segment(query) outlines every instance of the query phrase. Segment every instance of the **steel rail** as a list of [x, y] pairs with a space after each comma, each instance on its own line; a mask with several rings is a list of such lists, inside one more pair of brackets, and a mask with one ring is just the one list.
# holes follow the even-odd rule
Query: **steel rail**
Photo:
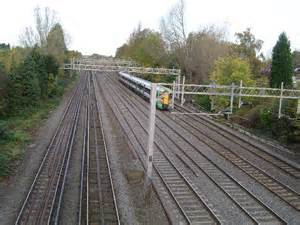
[[[280, 170], [297, 179], [299, 179], [300, 177], [300, 169], [295, 166], [290, 164], [282, 159], [276, 156], [265, 151], [265, 150], [249, 141], [250, 140], [246, 140], [233, 132], [228, 133], [228, 130], [226, 130], [221, 126], [214, 123], [209, 119], [205, 119], [202, 117], [195, 117], [192, 115], [189, 116], [190, 112], [192, 114], [194, 113], [190, 111], [192, 110], [186, 109], [178, 105], [176, 105], [176, 108], [181, 108], [180, 112], [182, 112], [186, 111], [188, 113], [184, 115], [186, 115], [194, 121], [196, 121], [200, 123], [209, 129], [212, 130], [225, 138], [230, 138], [231, 141], [240, 146], [244, 149], [250, 152], [260, 158], [268, 162]], [[249, 147], [246, 147], [241, 144], [237, 141], [234, 139], [237, 139], [245, 143], [255, 149], [257, 149], [262, 152], [255, 152], [255, 150], [250, 150]]]
[[16, 219], [15, 225], [18, 225], [21, 221], [20, 222], [21, 216], [22, 216], [27, 203], [35, 185], [39, 175], [40, 174], [48, 155], [49, 155], [50, 152], [53, 144], [59, 132], [60, 131], [67, 114], [68, 113], [72, 103], [79, 89], [79, 84], [74, 91], [74, 92], [68, 101], [67, 106], [60, 120], [53, 136], [48, 146], [45, 154], [43, 158], [39, 168], [32, 183], [25, 199], [20, 210]]
[[100, 113], [100, 109], [99, 102], [97, 98], [97, 94], [95, 93], [99, 93], [99, 88], [95, 80], [95, 78], [93, 74], [92, 76], [92, 80], [94, 88], [94, 92], [96, 104], [96, 110], [100, 124], [101, 131], [101, 135], [103, 139], [104, 150], [105, 154], [105, 158], [108, 170], [109, 175], [109, 179], [112, 192], [114, 205], [114, 209], [116, 214], [117, 220], [117, 224], [120, 225], [119, 211], [118, 210], [116, 198], [113, 181], [109, 159], [106, 141], [106, 137], [104, 132], [103, 123]]
[[[46, 196], [46, 200], [40, 212], [38, 217], [37, 224], [44, 224], [44, 221], [47, 220], [47, 224], [49, 224], [52, 217], [52, 213], [58, 192], [62, 193], [63, 185], [59, 191], [60, 185], [59, 187], [62, 178], [62, 174], [67, 171], [67, 167], [69, 160], [68, 156], [70, 156], [72, 140], [74, 136], [76, 128], [75, 129], [78, 119], [78, 117], [82, 100], [82, 89], [77, 101], [74, 109], [74, 113], [72, 116], [70, 126], [70, 131], [68, 130], [66, 143], [66, 147], [64, 147], [64, 151], [61, 154], [60, 159], [56, 160], [57, 162], [54, 172], [51, 175], [50, 183], [47, 188], [48, 190], [45, 192]], [[55, 207], [58, 210], [60, 210], [60, 204]], [[64, 185], [64, 180], [62, 184]], [[53, 188], [54, 186], [54, 190], [52, 190]], [[59, 203], [61, 203], [60, 201], [59, 199]]]
[[[212, 220], [217, 224], [219, 223], [218, 217], [215, 214], [210, 207], [207, 206], [205, 202], [199, 194], [195, 190], [193, 186], [188, 180], [185, 176], [175, 164], [170, 159], [157, 143], [154, 144], [159, 151], [170, 164], [180, 176], [186, 184], [187, 186], [193, 193], [199, 201], [199, 202], [202, 206], [210, 215]], [[135, 114], [130, 109], [128, 106], [125, 106], [127, 109], [136, 120], [145, 132], [147, 133], [147, 130], [141, 123], [137, 118]], [[192, 223], [188, 215], [188, 217], [187, 217], [189, 222]], [[120, 96], [115, 92], [114, 94], [120, 98]], [[157, 162], [158, 163], [154, 163], [154, 165], [159, 163]], [[158, 165], [158, 170], [160, 170], [159, 167]]]
[[[189, 223], [189, 219], [187, 218], [185, 213], [183, 209], [175, 198], [168, 185], [161, 175], [156, 167], [154, 165], [154, 170], [158, 175], [167, 190], [167, 191], [171, 196], [173, 200], [183, 215], [184, 220]], [[117, 120], [119, 121], [122, 126], [123, 124], [120, 117], [117, 115], [122, 115], [120, 109], [114, 101], [113, 103], [117, 106], [115, 107], [114, 107], [110, 104], [108, 104], [109, 106], [116, 115]], [[172, 223], [171, 221], [173, 220], [173, 219], [169, 212], [165, 207], [156, 187], [154, 185], [154, 189], [156, 193], [157, 193], [164, 208], [169, 222]], [[141, 155], [141, 153], [134, 148], [134, 150], [136, 153], [145, 171], [146, 168], [144, 159], [145, 155]], [[135, 132], [125, 119], [124, 120], [124, 121], [134, 136], [136, 140], [138, 139]], [[134, 144], [129, 137], [127, 132], [125, 132], [125, 134], [128, 138], [128, 141], [132, 144], [130, 145], [134, 146]], [[141, 148], [144, 152], [145, 154], [145, 151], [139, 141], [137, 141]]]
[[[173, 128], [171, 126], [158, 116], [157, 115], [157, 119], [166, 126], [167, 126], [174, 132], [185, 140], [186, 140], [186, 142], [190, 144], [190, 146], [198, 152], [211, 163], [220, 170], [221, 170], [223, 174], [228, 177], [245, 192], [255, 201], [262, 207], [264, 208], [272, 214], [281, 224], [285, 224], [285, 222], [273, 211], [267, 207], [258, 199], [252, 194], [248, 191], [237, 181], [231, 176], [229, 175], [216, 164], [209, 159], [200, 152], [188, 141], [177, 131]], [[223, 191], [223, 193], [229, 197], [237, 206], [238, 207], [249, 216], [249, 218], [259, 224], [260, 222], [257, 218], [253, 217], [250, 213], [246, 211], [243, 206], [227, 193], [225, 189], [217, 182], [203, 169], [196, 163], [194, 159], [189, 156], [186, 152], [181, 149], [175, 141], [171, 139], [171, 141], [185, 156], [191, 160], [194, 164], [198, 168], [214, 183], [215, 183], [217, 187]], [[129, 108], [135, 108], [141, 112], [147, 118], [148, 115], [142, 110], [137, 107], [132, 103], [130, 103], [131, 107]], [[167, 138], [168, 134], [161, 128], [157, 125], [156, 128], [160, 130]], [[193, 170], [190, 166], [185, 163], [183, 164], [186, 164], [193, 172]], [[165, 143], [166, 147], [167, 146], [169, 145]], [[125, 98], [129, 100], [129, 97]], [[145, 102], [143, 102], [143, 105], [145, 105]], [[180, 158], [181, 159], [179, 155], [178, 158]]]
[[[142, 157], [139, 152], [138, 153], [134, 147], [134, 152], [135, 152], [138, 158], [141, 163], [141, 164], [145, 171], [146, 169], [145, 164], [144, 166], [145, 161]], [[168, 211], [167, 210], [164, 204], [162, 204], [162, 205], [164, 209], [168, 220], [171, 225], [172, 217]], [[117, 111], [116, 115], [121, 115], [121, 114], [118, 108], [114, 108], [109, 104], [107, 103], [108, 107], [109, 107], [114, 113], [116, 109], [116, 113]], [[129, 145], [134, 146], [134, 144], [130, 138], [127, 132], [125, 132], [125, 136], [126, 135], [128, 139], [126, 140], [131, 144]], [[157, 190], [155, 186], [153, 186], [155, 191], [161, 202], [162, 202], [161, 196], [159, 195], [159, 191]], [[116, 116], [116, 117], [118, 121], [121, 125], [123, 124], [121, 120], [121, 117]], [[103, 94], [102, 89], [99, 89], [99, 92]], [[158, 172], [154, 166], [154, 170], [157, 174]], [[161, 179], [164, 184], [165, 182], [165, 181], [159, 176]], [[105, 101], [108, 102], [107, 101], [104, 97], [104, 101]], [[133, 133], [134, 136], [137, 136], [135, 135], [137, 134]], [[167, 189], [167, 191], [171, 191], [168, 189]], [[98, 86], [98, 81], [97, 84]], [[167, 192], [169, 193], [171, 192]]]
[[[51, 209], [49, 214], [50, 216], [48, 220], [49, 225], [50, 221], [54, 208], [55, 209], [54, 222], [57, 225], [59, 222], [60, 211], [62, 203], [63, 194], [64, 192], [66, 179], [69, 168], [70, 160], [76, 132], [77, 130], [78, 122], [82, 104], [83, 94], [83, 90], [80, 97], [79, 95], [79, 105], [75, 114], [75, 121], [71, 130], [71, 138], [69, 142], [68, 143], [67, 152], [66, 150], [67, 157], [68, 158], [63, 160], [65, 161], [66, 159], [65, 168], [63, 168], [64, 164], [61, 168], [59, 177], [61, 177], [63, 172], [63, 177], [61, 182], [61, 187], [59, 187], [60, 183], [60, 180], [57, 184], [52, 204]], [[59, 191], [58, 203], [57, 203], [55, 207], [54, 207], [56, 199], [57, 193]], [[57, 189], [61, 188], [60, 189], [60, 190]]]
[[[262, 182], [260, 178], [255, 178], [255, 174], [249, 174], [249, 172], [244, 168], [239, 167], [241, 166], [236, 165], [238, 163], [233, 162], [232, 157], [226, 156], [224, 155], [225, 159], [226, 159], [230, 161], [239, 168], [242, 170], [251, 177], [264, 186], [271, 192], [277, 196], [295, 209], [299, 211], [300, 207], [300, 200], [299, 194], [289, 187], [282, 183], [278, 180], [277, 179], [270, 176], [263, 171], [261, 169], [249, 162], [246, 162], [249, 164], [257, 170], [261, 172], [264, 176], [268, 178], [266, 180], [270, 179], [279, 184], [279, 186], [277, 185], [275, 188], [270, 186], [269, 188], [266, 183]], [[189, 133], [197, 139], [198, 139], [202, 142], [203, 142], [211, 148], [215, 150], [217, 150], [213, 147], [212, 147], [206, 143], [204, 139], [201, 139], [201, 140], [192, 133], [185, 127], [177, 123], [177, 125], [189, 131]], [[229, 151], [232, 152], [231, 150], [222, 144], [219, 145], [221, 145]], [[196, 126], [192, 123], [188, 123], [189, 126], [193, 127]], [[240, 158], [235, 153], [231, 153], [235, 155], [234, 156]], [[183, 123], [187, 123], [187, 121], [182, 120]], [[143, 100], [139, 98], [139, 102]], [[206, 136], [202, 131], [202, 135]], [[285, 192], [280, 192], [284, 189], [287, 189], [283, 191]], [[216, 153], [220, 154], [220, 151]], [[275, 189], [275, 190], [271, 190], [271, 188]], [[276, 189], [279, 188], [281, 189], [277, 190]]]
[[[223, 144], [219, 143], [215, 140], [208, 136], [202, 131], [194, 124], [185, 120], [180, 120], [184, 123], [191, 128], [193, 128], [203, 135], [208, 138], [205, 140], [200, 140], [198, 137], [191, 133], [192, 136], [204, 143], [210, 147], [215, 150], [216, 153], [233, 163], [236, 166], [242, 170], [247, 174], [265, 187], [271, 192], [277, 196], [288, 204], [294, 208], [299, 211], [300, 209], [300, 197], [298, 193], [290, 187], [283, 183], [279, 180], [271, 176], [262, 170], [262, 169], [255, 165], [243, 156], [238, 155], [229, 148]], [[215, 142], [223, 148], [226, 152], [220, 150], [211, 146], [207, 140], [212, 140], [211, 141]], [[179, 124], [177, 125], [183, 128], [186, 129], [185, 125]], [[243, 162], [247, 164], [248, 165], [244, 165]], [[270, 184], [270, 180], [272, 181]], [[258, 173], [254, 172], [257, 171]]]

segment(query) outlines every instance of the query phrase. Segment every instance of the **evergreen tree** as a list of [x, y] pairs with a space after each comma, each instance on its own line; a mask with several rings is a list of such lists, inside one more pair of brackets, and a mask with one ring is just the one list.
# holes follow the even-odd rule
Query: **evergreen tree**
[[33, 107], [38, 105], [41, 92], [39, 84], [38, 75], [36, 68], [36, 64], [33, 57], [30, 54], [25, 60], [25, 61], [16, 68], [13, 68], [11, 75], [9, 76], [10, 82], [9, 80], [10, 85], [9, 90], [9, 104], [10, 112], [16, 113], [21, 110], [29, 107]]
[[291, 87], [292, 85], [292, 77], [293, 73], [292, 56], [290, 46], [290, 42], [287, 37], [285, 33], [281, 33], [277, 42], [273, 49], [272, 55], [272, 59], [271, 80], [271, 86], [277, 88], [281, 87], [281, 82], [283, 82], [285, 87]]

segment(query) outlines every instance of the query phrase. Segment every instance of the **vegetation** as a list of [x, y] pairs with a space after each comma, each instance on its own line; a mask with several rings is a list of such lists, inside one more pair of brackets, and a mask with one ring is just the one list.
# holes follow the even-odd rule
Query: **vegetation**
[[[160, 30], [159, 32], [147, 29], [141, 29], [141, 24], [130, 36], [128, 42], [117, 49], [116, 57], [122, 58], [133, 59], [142, 65], [154, 67], [161, 66], [171, 68], [180, 68], [188, 83], [203, 84], [213, 83], [230, 85], [234, 82], [237, 86], [242, 79], [244, 86], [280, 87], [282, 81], [287, 88], [292, 88], [292, 83], [293, 67], [300, 67], [300, 55], [299, 51], [295, 51], [291, 55], [290, 44], [285, 32], [281, 34], [278, 41], [273, 50], [272, 59], [266, 59], [261, 52], [263, 41], [255, 37], [250, 28], [235, 34], [236, 40], [235, 42], [228, 41], [226, 37], [226, 28], [211, 26], [205, 26], [196, 31], [188, 33], [185, 24], [185, 7], [184, 0], [179, 0], [166, 16], [161, 19]], [[299, 126], [295, 124], [297, 120], [292, 120], [288, 117], [294, 118], [297, 116], [295, 112], [297, 101], [283, 101], [283, 108], [284, 118], [278, 121], [278, 100], [268, 100], [256, 98], [249, 99], [243, 98], [245, 105], [240, 109], [235, 109], [235, 115], [244, 119], [249, 127], [257, 129], [276, 138], [284, 142], [300, 142], [300, 137]], [[229, 104], [229, 98], [215, 98], [203, 96], [196, 96], [192, 100], [201, 107], [206, 110], [211, 110], [212, 99], [214, 108], [224, 110]], [[147, 79], [158, 82], [167, 79], [163, 76], [146, 76]], [[281, 131], [276, 133], [276, 129]]]
[[151, 30], [147, 29], [143, 29], [143, 31], [140, 26], [130, 36], [128, 43], [123, 45], [119, 48], [118, 48], [116, 53], [116, 57], [121, 58], [130, 58], [142, 65], [150, 67], [157, 67], [168, 66], [167, 58], [167, 54], [165, 50], [165, 44], [160, 34]]
[[20, 41], [24, 47], [15, 47], [11, 48], [9, 44], [0, 44], [0, 177], [9, 175], [13, 170], [15, 163], [21, 158], [25, 144], [30, 140], [31, 136], [42, 120], [46, 118], [50, 110], [52, 110], [57, 106], [62, 95], [66, 87], [70, 85], [74, 79], [73, 75], [58, 69], [61, 65], [72, 57], [80, 56], [80, 52], [70, 51], [67, 50], [64, 32], [62, 27], [55, 18], [55, 13], [46, 7], [43, 15], [40, 8], [35, 8], [35, 14], [36, 28], [26, 28], [24, 32], [20, 37]]
[[272, 58], [271, 81], [271, 86], [274, 87], [280, 88], [282, 81], [284, 84], [284, 86], [288, 87], [292, 87], [293, 66], [292, 57], [290, 46], [290, 43], [285, 33], [281, 33], [277, 42], [273, 49]]

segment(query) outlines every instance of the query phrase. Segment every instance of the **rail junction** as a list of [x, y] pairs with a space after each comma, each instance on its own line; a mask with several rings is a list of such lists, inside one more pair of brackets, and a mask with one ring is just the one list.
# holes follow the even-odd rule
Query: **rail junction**
[[[82, 144], [80, 161], [76, 162], [80, 167], [79, 199], [76, 209], [76, 224], [129, 224], [121, 208], [123, 198], [119, 196], [123, 188], [117, 184], [111, 157], [114, 150], [108, 147], [106, 140], [108, 136], [101, 111], [106, 107], [113, 113], [113, 117], [121, 127], [125, 140], [139, 163], [144, 170], [145, 182], [150, 178], [150, 184], [162, 207], [167, 220], [171, 224], [300, 224], [300, 165], [297, 157], [286, 153], [287, 157], [281, 155], [279, 148], [255, 140], [217, 122], [208, 117], [198, 115], [189, 108], [184, 105], [184, 96], [188, 94], [207, 94], [227, 96], [233, 102], [232, 98], [253, 97], [269, 97], [299, 99], [300, 92], [283, 89], [251, 88], [242, 86], [192, 85], [185, 84], [179, 70], [158, 68], [143, 68], [130, 61], [98, 60], [85, 58], [66, 64], [64, 69], [79, 71], [80, 77], [57, 129], [51, 141], [38, 171], [18, 213], [15, 224], [60, 224], [63, 213], [65, 186], [71, 169], [70, 165], [74, 151], [74, 139], [78, 132], [79, 116], [83, 118]], [[134, 93], [119, 82], [117, 72], [124, 71], [130, 73], [161, 74], [176, 76], [176, 81], [172, 84], [163, 84], [173, 89], [174, 103], [177, 114], [153, 109], [149, 103]], [[149, 150], [153, 150], [150, 156], [151, 166], [149, 173]], [[155, 111], [155, 118], [150, 112]]]

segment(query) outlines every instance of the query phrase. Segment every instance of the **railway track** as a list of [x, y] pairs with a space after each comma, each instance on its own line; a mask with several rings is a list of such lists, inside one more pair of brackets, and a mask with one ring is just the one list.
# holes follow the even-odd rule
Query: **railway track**
[[203, 142], [211, 148], [221, 156], [231, 162], [246, 173], [268, 189], [270, 191], [279, 197], [288, 204], [294, 208], [299, 211], [300, 209], [300, 197], [298, 193], [285, 184], [284, 184], [275, 178], [272, 177], [252, 163], [242, 154], [238, 154], [231, 149], [233, 148], [229, 148], [224, 144], [227, 140], [215, 140], [208, 131], [204, 132], [200, 127], [199, 123], [193, 120], [191, 121], [187, 119], [179, 119], [177, 124], [184, 129], [189, 129], [195, 139], [201, 140], [202, 144]]
[[[187, 151], [189, 149], [196, 149], [193, 145], [189, 143], [190, 146], [180, 146], [177, 144], [182, 138], [179, 133], [167, 124], [166, 119], [161, 119], [158, 115], [156, 120], [160, 120], [159, 121], [156, 126], [159, 131], [160, 132], [156, 131], [158, 136], [161, 138], [164, 136], [164, 140], [168, 140], [165, 145], [174, 150], [176, 148], [180, 151], [176, 154], [180, 160], [186, 161], [182, 159], [188, 158], [189, 162], [184, 162], [193, 172], [199, 169], [206, 174], [208, 178], [214, 182], [229, 198], [237, 204], [239, 208], [247, 214], [255, 223], [259, 224], [263, 223], [276, 224], [285, 224], [285, 222], [277, 215], [243, 187], [238, 181], [234, 180], [231, 176], [226, 174], [219, 166], [205, 156], [199, 159], [192, 154], [188, 154]], [[129, 110], [135, 108], [139, 111], [144, 115], [140, 122], [147, 120], [148, 114], [147, 108], [144, 110], [137, 107], [134, 103], [127, 101], [128, 106]], [[177, 133], [177, 135], [171, 134], [163, 130], [169, 130], [173, 132]], [[170, 140], [171, 135], [175, 140]], [[121, 93], [120, 89], [116, 92]], [[129, 99], [128, 95], [127, 97], [123, 99]], [[164, 127], [162, 128], [161, 124], [164, 124]], [[122, 96], [126, 96], [126, 94], [122, 94]], [[137, 114], [136, 112], [132, 112], [133, 114]]]
[[19, 212], [15, 223], [16, 225], [23, 224], [49, 224], [53, 222], [52, 220], [58, 218], [61, 201], [61, 197], [64, 189], [64, 180], [67, 169], [74, 136], [77, 124], [81, 104], [82, 92], [85, 81], [82, 76], [81, 79], [80, 85], [77, 87], [68, 103], [67, 107], [52, 139], [49, 145], [31, 186]]
[[89, 75], [86, 117], [85, 146], [83, 150], [81, 181], [81, 204], [80, 209], [79, 224], [94, 224], [92, 225], [100, 224], [104, 225], [109, 224], [120, 224], [119, 216], [116, 201], [110, 169], [109, 161], [101, 119], [99, 112], [98, 104], [95, 93], [95, 89], [96, 89], [93, 76]]
[[[161, 149], [159, 145], [156, 145], [157, 150], [155, 156], [154, 167], [157, 174], [161, 179], [165, 187], [165, 189], [172, 198], [179, 209], [183, 221], [188, 224], [219, 224], [217, 213], [208, 206], [207, 205], [206, 201], [203, 200], [203, 196], [196, 191], [194, 186], [190, 182], [182, 170], [176, 164], [166, 152]], [[135, 121], [140, 122], [135, 119], [130, 119], [127, 117], [127, 124], [133, 133], [137, 132], [140, 134], [145, 133], [145, 131], [141, 124], [134, 125], [133, 122]], [[116, 99], [116, 93], [110, 93], [111, 100], [121, 113], [126, 113], [118, 105], [118, 101]], [[144, 158], [146, 154], [145, 148], [146, 148], [144, 141], [143, 142], [139, 136], [135, 136], [135, 138], [139, 139], [139, 144], [142, 150]], [[106, 89], [105, 92], [107, 92], [112, 89]], [[143, 128], [140, 131], [139, 127]], [[140, 152], [137, 154], [141, 154]], [[128, 122], [129, 121], [133, 123]]]
[[[208, 118], [201, 117], [193, 115], [184, 115], [183, 118], [189, 118], [190, 120], [195, 122], [210, 130], [214, 133], [211, 135], [220, 136], [229, 139], [238, 146], [258, 157], [268, 162], [278, 169], [290, 176], [296, 179], [300, 179], [300, 171], [299, 167], [294, 166], [279, 158], [274, 155], [267, 153], [264, 149], [257, 145], [227, 129], [219, 125], [215, 122]], [[192, 112], [191, 110], [184, 108], [176, 104], [176, 110], [182, 113], [187, 112], [189, 113]]]
[[[220, 155], [235, 165], [268, 189], [271, 192], [280, 198], [288, 204], [298, 211], [300, 210], [300, 198], [299, 193], [292, 189], [290, 187], [276, 179], [277, 178], [272, 177], [253, 164], [246, 158], [242, 154], [238, 154], [232, 151], [232, 149], [227, 147], [223, 143], [227, 141], [228, 143], [228, 140], [217, 141], [211, 137], [215, 137], [206, 131], [202, 131], [197, 125], [197, 121], [189, 121], [186, 119], [178, 119], [175, 125], [173, 121], [169, 120], [175, 126], [178, 125], [185, 130], [189, 130], [189, 137], [184, 139], [188, 142], [196, 143], [193, 145], [198, 145], [204, 143], [209, 147], [215, 151]], [[287, 175], [290, 175], [292, 170], [296, 171], [295, 176], [297, 172], [296, 168], [282, 161], [281, 164], [285, 163], [285, 168], [290, 168], [289, 172], [286, 171]], [[281, 160], [276, 158], [269, 155], [268, 159]], [[141, 98], [137, 100], [143, 104], [145, 104]], [[193, 139], [197, 139], [197, 142], [193, 142]], [[160, 121], [165, 122], [165, 118]], [[169, 123], [165, 123], [166, 125]]]

